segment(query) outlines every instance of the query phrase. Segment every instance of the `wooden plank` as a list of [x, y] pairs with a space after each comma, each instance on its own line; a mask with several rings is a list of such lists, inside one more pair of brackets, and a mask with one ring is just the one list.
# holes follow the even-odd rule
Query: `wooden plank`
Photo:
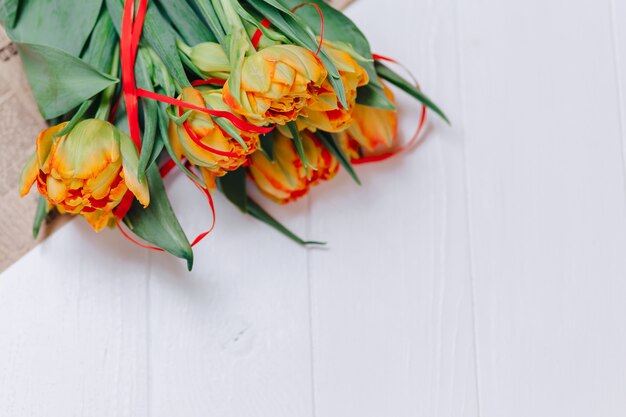
[[[196, 264], [193, 273], [187, 273], [182, 264], [174, 264], [166, 256], [154, 255], [150, 286], [150, 395], [151, 417], [212, 415], [224, 417], [233, 416], [312, 416], [309, 317], [307, 282], [307, 252], [259, 222], [243, 215], [218, 194], [216, 201], [218, 223], [214, 234], [196, 248]], [[211, 219], [206, 203], [191, 184], [179, 175], [169, 188], [182, 222], [190, 232], [200, 231]], [[304, 233], [307, 216], [306, 202], [285, 208], [263, 202], [272, 212], [299, 233]]]
[[[433, 118], [427, 143], [403, 158], [357, 169], [364, 185], [358, 188], [343, 172], [332, 184], [322, 185], [313, 192], [311, 222], [314, 235], [329, 242], [328, 249], [312, 251], [311, 269], [313, 340], [316, 409], [318, 416], [478, 416], [471, 290], [463, 167], [463, 133], [460, 121], [462, 117], [453, 1], [424, 2], [388, 1], [383, 8], [374, 0], [362, 0], [349, 7], [348, 12], [371, 39], [375, 52], [396, 58], [415, 71], [426, 92], [448, 112], [455, 127], [449, 127]], [[417, 117], [415, 102], [398, 93], [403, 114], [403, 132], [413, 131]]]
[[[618, 89], [617, 91], [618, 101], [617, 105], [620, 113], [620, 129], [622, 141], [622, 147], [624, 154], [624, 161], [626, 161], [626, 27], [624, 27], [623, 22], [626, 21], [626, 3], [614, 0], [610, 0], [611, 12], [612, 20], [611, 25], [613, 40], [612, 44], [614, 56], [614, 61]], [[623, 169], [626, 177], [626, 163]]]
[[0, 413], [3, 417], [34, 416], [147, 416], [146, 265], [149, 259], [144, 251], [122, 243], [114, 231], [100, 233], [97, 237], [82, 219], [72, 222], [36, 248], [0, 276]]
[[622, 150], [609, 1], [582, 0], [566, 2], [477, 0], [470, 3], [459, 1], [459, 24], [463, 72], [464, 124], [466, 131], [470, 228], [477, 313], [478, 368], [481, 415], [486, 417], [507, 416], [618, 416], [626, 414], [626, 356], [625, 318], [626, 274], [626, 217]]

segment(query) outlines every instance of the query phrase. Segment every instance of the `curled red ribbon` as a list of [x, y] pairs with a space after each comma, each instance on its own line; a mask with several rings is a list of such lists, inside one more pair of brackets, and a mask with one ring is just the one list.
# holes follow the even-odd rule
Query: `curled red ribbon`
[[[211, 194], [208, 189], [197, 182], [197, 180], [190, 178], [192, 182], [205, 196], [211, 210], [212, 220], [210, 228], [206, 231], [200, 234], [191, 242], [190, 246], [194, 247], [199, 243], [214, 230], [216, 223], [216, 214], [214, 202]], [[142, 243], [135, 239], [128, 233], [126, 231], [122, 225], [121, 219], [117, 218], [116, 221], [116, 225], [124, 237], [132, 243], [145, 249], [151, 250], [159, 252], [164, 252], [164, 250], [160, 248]], [[161, 178], [167, 176], [173, 169], [176, 165], [174, 161], [170, 158], [164, 163], [160, 169]], [[192, 166], [187, 162], [186, 164], [189, 169]], [[131, 195], [131, 204], [132, 202], [132, 193]]]
[[[420, 144], [422, 138], [421, 136], [427, 117], [427, 108], [423, 103], [422, 105], [421, 114], [417, 128], [410, 140], [404, 145], [393, 151], [379, 155], [363, 157], [351, 160], [351, 163], [355, 165], [378, 162], [388, 159], [392, 157], [409, 151]], [[391, 62], [404, 68], [413, 80], [417, 88], [419, 89], [419, 84], [411, 72], [394, 59], [377, 54], [373, 54], [372, 56], [375, 60]]]

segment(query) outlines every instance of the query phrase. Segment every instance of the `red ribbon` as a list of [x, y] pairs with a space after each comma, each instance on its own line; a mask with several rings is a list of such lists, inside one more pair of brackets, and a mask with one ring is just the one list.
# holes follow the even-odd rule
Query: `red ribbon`
[[[252, 39], [251, 37], [251, 42], [254, 48], [257, 49], [263, 34], [262, 30], [258, 29], [257, 29], [253, 35]], [[261, 25], [266, 28], [268, 28], [271, 26], [271, 22], [266, 18], [261, 21]]]
[[[183, 127], [187, 134], [192, 140], [195, 144], [204, 149], [218, 155], [229, 157], [238, 157], [238, 154], [233, 152], [222, 151], [215, 148], [209, 146], [202, 142], [201, 138], [198, 137], [196, 133], [192, 130], [187, 121], [183, 122]], [[179, 116], [181, 115], [179, 111]]]
[[202, 80], [196, 80], [191, 83], [194, 87], [206, 85], [221, 85], [223, 86], [226, 82], [226, 80], [218, 78], [208, 78], [210, 79]]
[[[129, 123], [130, 136], [140, 154], [141, 151], [141, 144], [138, 109], [138, 101], [134, 70], [137, 51], [140, 38], [147, 9], [147, 0], [139, 0], [139, 6], [134, 17], [135, 0], [126, 0], [124, 7], [124, 13], [122, 19], [122, 29], [120, 39], [120, 49], [122, 73], [122, 91], [126, 106], [127, 115]], [[134, 197], [131, 191], [127, 191], [119, 205], [115, 209], [114, 214], [119, 220], [123, 219], [130, 209]], [[117, 111], [118, 104], [116, 104], [113, 109]]]
[[234, 125], [242, 131], [263, 134], [271, 132], [274, 128], [272, 127], [262, 127], [251, 124], [239, 118], [232, 113], [224, 111], [209, 109], [167, 96], [141, 89], [137, 89], [136, 92], [137, 96], [151, 99], [169, 104], [177, 107], [181, 109], [188, 109], [198, 111], [210, 115], [227, 119]]
[[135, 0], [126, 0], [124, 10], [124, 14], [122, 20], [122, 26], [120, 46], [122, 73], [122, 81], [123, 91], [129, 123], [130, 135], [138, 150], [141, 151], [141, 145], [139, 121], [138, 108], [138, 101], [134, 70], [137, 52], [147, 8], [147, 0], [139, 0], [139, 5], [136, 14], [133, 19]]
[[[364, 157], [351, 160], [352, 164], [356, 165], [382, 161], [411, 150], [419, 144], [421, 140], [421, 136], [427, 117], [427, 107], [423, 104], [417, 129], [409, 141], [405, 144], [396, 150], [379, 155]], [[373, 54], [372, 57], [376, 60], [390, 62], [399, 65], [407, 71], [419, 90], [419, 84], [411, 72], [394, 59], [377, 54]]]
[[[189, 178], [192, 182], [206, 197], [211, 210], [212, 218], [212, 224], [208, 230], [200, 234], [192, 241], [190, 246], [194, 247], [199, 243], [214, 230], [216, 223], [216, 214], [214, 202], [211, 194], [208, 189], [197, 182], [194, 178]], [[125, 238], [131, 242], [145, 249], [161, 252], [165, 251], [160, 248], [142, 243], [135, 239], [129, 234], [126, 231], [122, 225], [121, 219], [117, 217], [116, 222], [117, 227]], [[166, 177], [173, 169], [177, 164], [170, 158], [161, 166], [160, 171], [161, 177]], [[191, 164], [187, 162], [187, 168], [191, 168]], [[132, 202], [132, 192], [131, 194], [131, 204]]]
[[[269, 132], [272, 128], [261, 128], [245, 122], [230, 113], [204, 109], [185, 102], [137, 88], [135, 78], [135, 64], [138, 47], [142, 32], [148, 5], [148, 0], [140, 0], [136, 13], [134, 9], [135, 0], [125, 0], [122, 28], [120, 39], [120, 49], [122, 72], [122, 90], [126, 106], [130, 135], [139, 153], [141, 153], [141, 133], [139, 123], [138, 98], [143, 97], [164, 102], [182, 107], [200, 111], [218, 117], [225, 117], [242, 130], [249, 131]], [[128, 190], [114, 211], [117, 227], [127, 239], [140, 247], [163, 252], [161, 248], [142, 244], [130, 236], [121, 225], [121, 221], [128, 212], [134, 199], [134, 195]], [[193, 184], [206, 195], [212, 214], [212, 224], [209, 230], [196, 237], [191, 245], [193, 247], [209, 234], [215, 227], [216, 220], [214, 203], [210, 191], [192, 178]], [[174, 168], [175, 163], [171, 159], [161, 168], [160, 173], [163, 178]], [[111, 118], [114, 118], [119, 102], [114, 105]]]

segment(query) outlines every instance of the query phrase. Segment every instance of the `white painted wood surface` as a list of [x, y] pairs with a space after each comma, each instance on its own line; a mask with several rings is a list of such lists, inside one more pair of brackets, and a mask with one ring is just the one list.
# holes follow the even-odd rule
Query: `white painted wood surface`
[[[181, 263], [131, 246], [114, 232], [95, 237], [81, 221], [72, 223], [0, 276], [0, 416], [265, 416], [332, 417], [337, 416], [598, 417], [626, 415], [626, 207], [624, 130], [626, 125], [626, 4], [621, 0], [386, 0], [384, 8], [375, 0], [359, 0], [347, 12], [365, 29], [376, 51], [399, 58], [415, 71], [427, 92], [450, 114], [453, 128], [433, 120], [428, 141], [404, 159], [358, 169], [365, 185], [357, 189], [344, 173], [332, 183], [318, 187], [308, 199], [286, 208], [267, 205], [273, 213], [302, 235], [331, 242], [327, 249], [305, 251], [217, 199], [219, 222], [215, 235], [198, 247], [195, 271], [188, 275]], [[200, 203], [199, 197], [179, 178], [168, 183], [173, 199]], [[207, 213], [178, 204], [183, 222], [192, 230]], [[409, 113], [411, 101], [402, 99], [403, 109]]]

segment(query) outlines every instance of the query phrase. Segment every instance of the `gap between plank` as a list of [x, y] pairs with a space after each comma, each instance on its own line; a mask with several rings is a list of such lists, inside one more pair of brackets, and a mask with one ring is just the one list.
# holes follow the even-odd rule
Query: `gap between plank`
[[[473, 241], [473, 231], [470, 223], [472, 218], [470, 202], [471, 202], [470, 192], [471, 184], [469, 178], [468, 153], [467, 148], [466, 135], [463, 130], [460, 135], [462, 150], [464, 179], [465, 215], [466, 219], [469, 270], [470, 300], [472, 319], [472, 324], [474, 359], [474, 373], [476, 392], [476, 412], [478, 417], [481, 417], [481, 394], [479, 372], [478, 337], [477, 326], [476, 296], [475, 291], [475, 275]], [[464, 74], [463, 55], [461, 51], [461, 32], [462, 27], [461, 22], [459, 0], [454, 0], [456, 26], [455, 30], [457, 63], [460, 106], [460, 116], [461, 126], [467, 126], [466, 119], [466, 101], [464, 91], [465, 79]]]
[[[313, 318], [313, 298], [311, 276], [311, 248], [306, 248], [306, 267], [307, 283], [309, 323], [310, 357], [311, 390], [311, 405], [312, 417], [317, 417], [316, 402], [316, 390], [315, 367], [315, 362]], [[310, 192], [307, 196], [307, 215], [305, 225], [306, 240], [308, 241], [312, 240], [312, 223], [311, 219], [312, 213], [312, 197]]]
[[623, 187], [625, 201], [626, 199], [626, 148], [624, 126], [626, 122], [624, 119], [624, 86], [621, 77], [621, 63], [618, 51], [619, 41], [617, 31], [617, 14], [615, 0], [609, 0], [609, 4], [611, 19], [611, 32], [614, 67], [617, 89], [617, 101], [619, 116], [619, 127], [622, 151], [621, 158], [623, 177], [625, 183]]

